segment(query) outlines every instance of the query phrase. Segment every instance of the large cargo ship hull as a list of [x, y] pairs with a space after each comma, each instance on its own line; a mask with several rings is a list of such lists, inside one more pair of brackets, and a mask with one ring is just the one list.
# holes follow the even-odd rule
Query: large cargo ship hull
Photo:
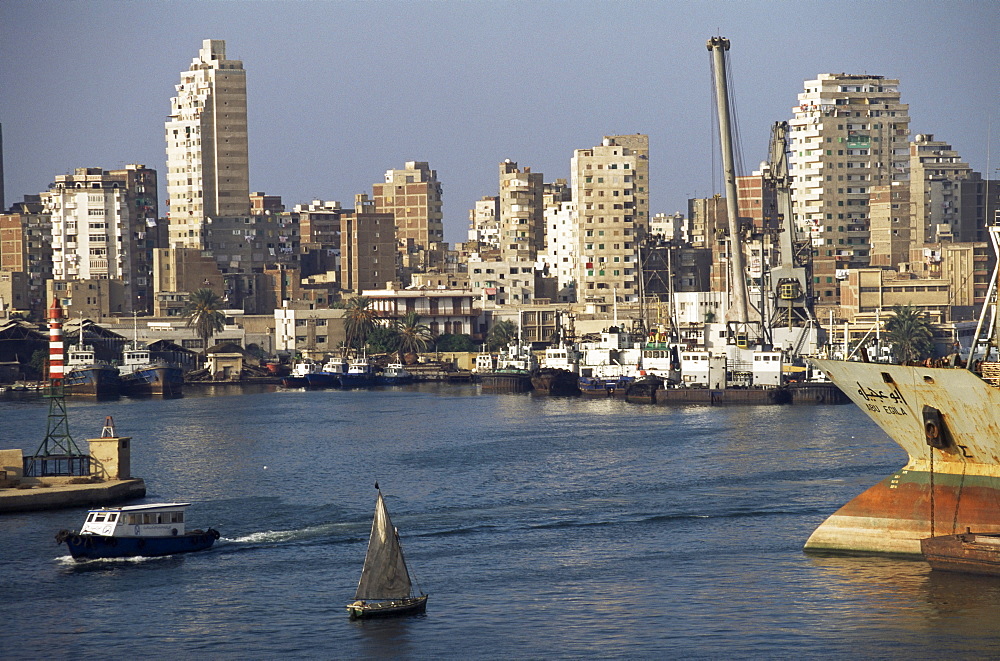
[[815, 363], [910, 456], [905, 466], [845, 504], [814, 531], [805, 545], [806, 550], [920, 555], [920, 539], [934, 535], [954, 534], [969, 528], [982, 532], [1000, 532], [1000, 391], [967, 370], [956, 368], [931, 368], [820, 360]]

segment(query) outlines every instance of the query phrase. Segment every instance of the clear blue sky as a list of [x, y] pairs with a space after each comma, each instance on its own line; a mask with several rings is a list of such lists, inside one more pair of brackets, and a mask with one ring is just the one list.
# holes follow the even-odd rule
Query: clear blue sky
[[175, 85], [206, 38], [225, 39], [229, 58], [242, 60], [248, 75], [251, 189], [281, 195], [287, 207], [317, 198], [352, 205], [353, 197], [408, 160], [428, 161], [443, 183], [446, 240], [465, 240], [469, 209], [480, 196], [497, 194], [497, 164], [507, 157], [544, 174], [546, 181], [567, 177], [573, 149], [592, 147], [608, 134], [645, 133], [650, 136], [651, 211], [685, 211], [687, 198], [721, 192], [712, 122], [709, 56], [704, 42], [715, 33], [728, 37], [743, 160], [750, 171], [765, 157], [771, 123], [790, 117], [803, 81], [825, 72], [870, 73], [901, 79], [902, 102], [910, 104], [911, 130], [951, 142], [973, 168], [985, 174], [1000, 167], [997, 36], [1000, 31], [1000, 2], [767, 2], [571, 2], [345, 1], [221, 2], [1, 0], [0, 5], [0, 120], [4, 128], [6, 204], [46, 189], [56, 176], [84, 166], [115, 168], [134, 161], [159, 170], [163, 200], [164, 124]]

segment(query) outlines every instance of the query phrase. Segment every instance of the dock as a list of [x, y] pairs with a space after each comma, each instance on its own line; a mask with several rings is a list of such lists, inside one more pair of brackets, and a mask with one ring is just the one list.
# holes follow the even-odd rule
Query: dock
[[146, 493], [145, 482], [140, 478], [94, 481], [85, 478], [49, 477], [22, 481], [12, 486], [0, 486], [0, 514], [8, 513], [107, 505], [144, 497]]

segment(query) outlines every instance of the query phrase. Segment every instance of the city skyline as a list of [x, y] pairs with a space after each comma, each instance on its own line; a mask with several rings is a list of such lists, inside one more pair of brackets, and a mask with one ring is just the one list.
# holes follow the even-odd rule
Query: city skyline
[[88, 2], [86, 12], [65, 11], [63, 3], [12, 1], [0, 6], [0, 121], [3, 125], [6, 205], [42, 191], [60, 175], [81, 167], [119, 168], [138, 162], [160, 173], [160, 201], [165, 200], [166, 160], [162, 133], [177, 79], [205, 38], [225, 40], [229, 58], [243, 61], [247, 74], [251, 190], [280, 196], [287, 208], [317, 199], [349, 202], [408, 161], [427, 161], [442, 183], [445, 241], [465, 240], [470, 209], [484, 196], [497, 194], [496, 165], [508, 158], [552, 181], [569, 177], [572, 152], [598, 144], [603, 135], [642, 133], [650, 136], [650, 213], [684, 212], [687, 198], [723, 193], [711, 106], [711, 81], [705, 40], [718, 33], [733, 41], [729, 59], [746, 175], [764, 159], [771, 123], [789, 119], [804, 81], [823, 73], [865, 73], [900, 79], [901, 100], [910, 106], [910, 134], [931, 133], [950, 144], [983, 178], [997, 178], [997, 67], [986, 49], [1000, 21], [1000, 12], [989, 3], [745, 3], [516, 3], [192, 2], [160, 3]]

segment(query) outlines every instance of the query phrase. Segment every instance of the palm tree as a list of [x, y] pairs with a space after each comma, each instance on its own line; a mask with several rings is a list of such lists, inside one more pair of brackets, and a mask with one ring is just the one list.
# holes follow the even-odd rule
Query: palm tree
[[187, 319], [187, 327], [194, 326], [197, 335], [201, 338], [206, 351], [209, 346], [208, 342], [216, 332], [223, 330], [225, 322], [225, 316], [220, 310], [224, 302], [213, 290], [206, 288], [202, 288], [190, 293], [188, 301], [182, 313]]
[[496, 350], [504, 347], [508, 345], [516, 339], [518, 334], [517, 327], [512, 321], [504, 320], [496, 323], [489, 331], [487, 335], [487, 345], [490, 350]]
[[358, 296], [350, 299], [345, 306], [345, 317], [346, 345], [347, 349], [363, 347], [369, 334], [375, 328], [376, 311], [370, 307], [370, 299]]
[[405, 314], [402, 318], [395, 321], [394, 325], [397, 336], [397, 348], [401, 362], [405, 353], [418, 353], [426, 350], [429, 343], [434, 341], [429, 327], [419, 322], [419, 316], [412, 311]]
[[895, 358], [902, 364], [920, 360], [932, 356], [934, 352], [932, 333], [929, 322], [923, 312], [910, 305], [896, 306], [892, 309], [892, 316], [886, 321], [887, 341], [892, 345]]

